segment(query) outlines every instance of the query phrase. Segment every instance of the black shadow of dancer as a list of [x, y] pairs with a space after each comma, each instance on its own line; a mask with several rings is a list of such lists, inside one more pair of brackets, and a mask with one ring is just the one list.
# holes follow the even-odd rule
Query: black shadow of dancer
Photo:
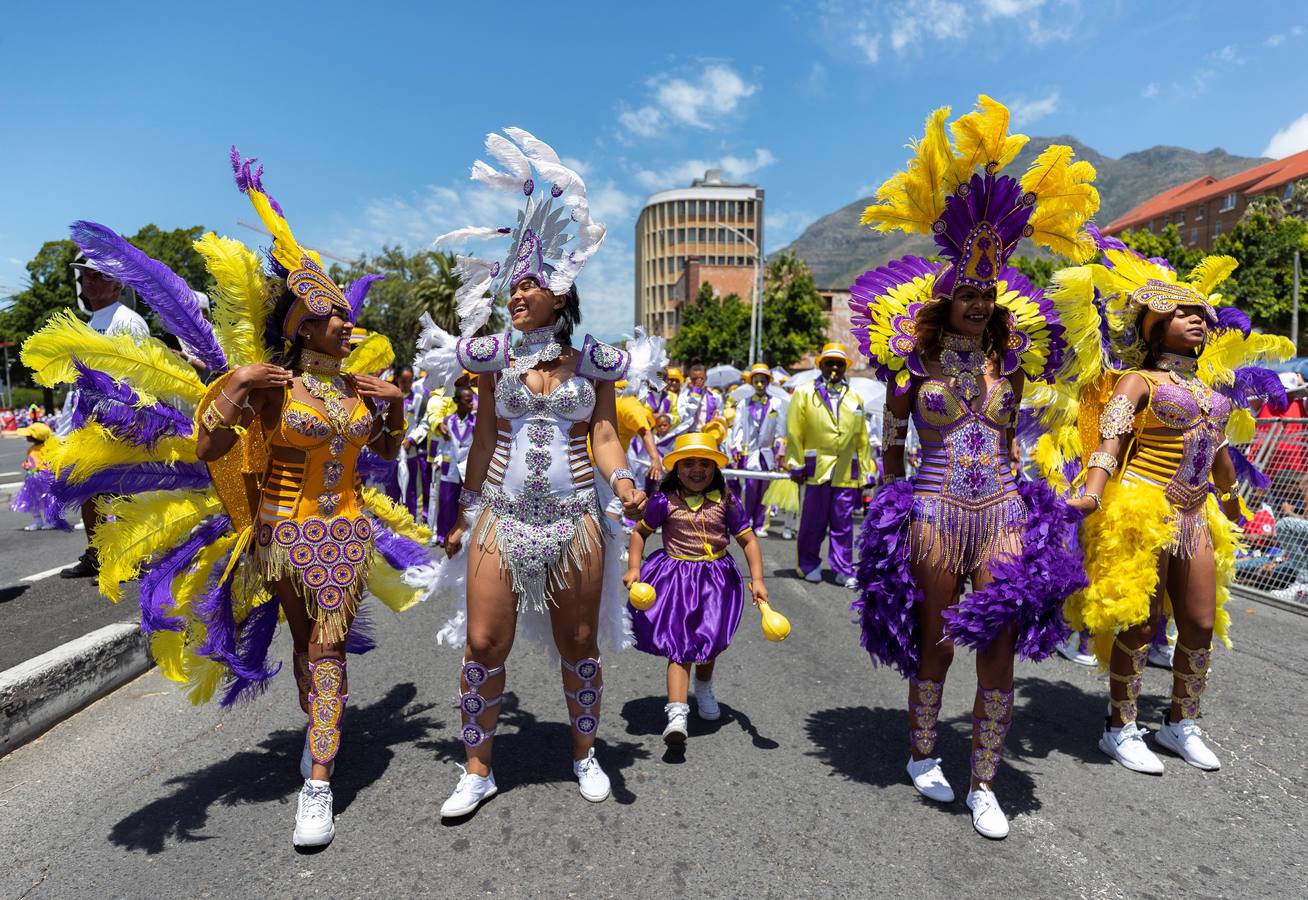
[[[732, 706], [720, 701], [721, 717], [713, 721], [701, 719], [692, 708], [688, 721], [688, 732], [691, 739], [716, 733], [728, 724], [735, 723], [749, 736], [754, 748], [772, 751], [780, 746], [777, 742], [761, 734], [748, 715]], [[660, 697], [644, 697], [628, 701], [622, 708], [621, 715], [627, 723], [627, 733], [634, 736], [661, 735], [666, 724], [665, 699]], [[665, 754], [664, 761], [676, 763], [684, 760], [684, 747], [672, 745], [670, 756]]]
[[[505, 692], [494, 740], [494, 776], [501, 795], [518, 786], [571, 781], [571, 726], [563, 722], [543, 721], [520, 707], [516, 694]], [[627, 787], [623, 772], [634, 764], [636, 760], [649, 758], [649, 751], [635, 742], [605, 740], [602, 736], [595, 741], [595, 753], [610, 778], [612, 797], [618, 804], [632, 804], [637, 797]], [[457, 738], [418, 742], [418, 748], [433, 751], [442, 762], [463, 764], [465, 758], [465, 747], [461, 739]], [[458, 825], [474, 816], [475, 812], [464, 817], [443, 821], [447, 825]], [[457, 722], [458, 712], [456, 707], [452, 712]], [[601, 736], [604, 730], [601, 716]]]
[[[808, 752], [846, 779], [880, 787], [894, 787], [914, 792], [904, 767], [909, 759], [907, 709], [846, 707], [814, 711], [805, 722], [806, 732], [815, 749]], [[942, 805], [915, 794], [922, 804], [956, 815], [970, 815], [962, 799], [966, 795], [970, 777], [971, 717], [966, 715], [939, 721], [936, 750], [959, 802]], [[1002, 766], [996, 778], [996, 792], [1009, 815], [1032, 812], [1041, 808], [1031, 776], [1011, 766]]]
[[[114, 824], [109, 835], [110, 842], [126, 849], [154, 854], [162, 852], [170, 840], [190, 843], [209, 839], [203, 833], [212, 805], [234, 806], [242, 804], [285, 801], [301, 787], [298, 766], [304, 742], [304, 727], [275, 731], [260, 744], [260, 751], [244, 751], [195, 772], [171, 778], [165, 784], [175, 787], [172, 793], [151, 802]], [[385, 697], [370, 706], [346, 708], [338, 770], [332, 781], [335, 814], [346, 811], [359, 791], [381, 778], [394, 755], [392, 747], [415, 742], [439, 726], [423, 715], [431, 706], [409, 707], [418, 693], [414, 683], [394, 685]]]
[[[1068, 682], [1031, 679], [1020, 683], [1019, 694], [1022, 704], [1015, 714], [1006, 749], [1014, 759], [1045, 759], [1056, 753], [1066, 755], [1086, 764], [1112, 766], [1111, 759], [1098, 749], [1097, 742], [1104, 728], [1108, 702], [1107, 686], [1103, 685], [1101, 691], [1092, 693]], [[1140, 720], [1144, 722], [1148, 713], [1153, 712], [1153, 721], [1157, 721], [1167, 707], [1165, 699], [1158, 699], [1152, 705], [1142, 696], [1140, 703]]]

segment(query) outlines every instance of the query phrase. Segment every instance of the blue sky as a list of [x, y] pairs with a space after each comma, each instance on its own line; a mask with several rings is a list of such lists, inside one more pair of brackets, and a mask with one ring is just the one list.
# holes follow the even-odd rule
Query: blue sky
[[510, 124], [531, 130], [581, 167], [609, 237], [580, 280], [588, 331], [614, 338], [631, 327], [633, 220], [648, 192], [683, 185], [711, 164], [766, 188], [768, 251], [788, 244], [810, 221], [866, 193], [904, 161], [904, 144], [934, 106], [949, 104], [961, 113], [983, 91], [1011, 105], [1020, 129], [1034, 135], [1070, 133], [1111, 157], [1161, 143], [1276, 157], [1308, 148], [1308, 9], [1302, 2], [1061, 2], [1057, 0], [907, 0], [884, 2], [459, 4], [356, 2], [230, 4], [34, 2], [8, 4], [0, 31], [0, 289], [24, 286], [23, 262], [76, 218], [92, 218], [129, 233], [150, 222], [166, 228], [201, 224], [257, 244], [234, 220], [253, 216], [232, 184], [225, 154], [231, 143], [266, 162], [265, 180], [303, 241], [345, 257], [395, 242], [415, 249], [453, 226], [498, 224], [504, 206], [466, 178], [486, 132]]

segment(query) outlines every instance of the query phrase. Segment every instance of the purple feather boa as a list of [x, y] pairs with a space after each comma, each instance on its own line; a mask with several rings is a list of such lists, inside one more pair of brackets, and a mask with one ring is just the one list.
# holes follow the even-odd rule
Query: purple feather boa
[[359, 655], [369, 652], [377, 646], [373, 631], [373, 625], [369, 609], [361, 599], [346, 638], [345, 649], [347, 653]]
[[388, 459], [365, 447], [357, 457], [356, 466], [360, 479], [366, 484], [380, 486], [385, 486], [393, 480], [399, 463], [397, 459]]
[[195, 293], [186, 282], [166, 265], [150, 257], [109, 228], [94, 222], [79, 220], [70, 225], [71, 238], [96, 265], [101, 271], [118, 281], [135, 289], [139, 295], [160, 318], [166, 330], [176, 336], [195, 352], [196, 356], [215, 374], [226, 372], [228, 366], [226, 358], [209, 321], [205, 318]]
[[231, 527], [231, 519], [225, 515], [219, 515], [200, 524], [184, 542], [166, 552], [145, 568], [139, 583], [139, 599], [141, 611], [141, 628], [148, 633], [164, 630], [181, 631], [185, 623], [181, 618], [167, 615], [166, 610], [176, 602], [172, 590], [173, 580], [192, 565], [197, 554]]
[[1285, 386], [1281, 382], [1277, 372], [1267, 368], [1253, 365], [1239, 368], [1234, 371], [1234, 379], [1231, 385], [1220, 387], [1219, 390], [1237, 406], [1247, 409], [1256, 414], [1264, 403], [1270, 406], [1272, 412], [1277, 415], [1283, 415], [1290, 402]]
[[63, 507], [55, 500], [53, 490], [56, 478], [51, 470], [37, 470], [26, 477], [22, 486], [11, 501], [11, 509], [16, 512], [34, 515], [41, 514], [45, 521], [63, 531], [72, 531], [73, 527], [64, 517]]
[[1216, 310], [1217, 320], [1216, 330], [1239, 330], [1244, 338], [1248, 338], [1252, 330], [1251, 318], [1241, 310], [1235, 307], [1223, 307]]
[[281, 664], [268, 665], [268, 652], [278, 624], [278, 603], [274, 600], [270, 600], [251, 610], [237, 631], [235, 648], [232, 655], [240, 664], [232, 666], [233, 677], [226, 688], [220, 702], [222, 707], [230, 707], [239, 700], [252, 698], [261, 694], [270, 679], [280, 671]]
[[917, 604], [924, 598], [912, 574], [909, 528], [913, 491], [911, 482], [903, 481], [881, 488], [870, 502], [859, 539], [858, 579], [861, 591], [849, 609], [856, 614], [861, 630], [861, 643], [874, 662], [892, 666], [906, 677], [916, 674], [920, 663]]
[[393, 532], [383, 524], [374, 519], [374, 546], [389, 566], [400, 571], [416, 566], [431, 564], [433, 561], [428, 550], [419, 543], [405, 536]]
[[946, 634], [958, 644], [980, 649], [988, 647], [1005, 628], [1014, 628], [1018, 656], [1036, 661], [1049, 657], [1070, 632], [1063, 615], [1063, 603], [1072, 593], [1087, 586], [1083, 556], [1075, 533], [1081, 516], [1042, 481], [1022, 481], [1017, 486], [1029, 512], [1022, 533], [1022, 552], [1016, 558], [994, 562], [989, 568], [992, 580], [986, 587], [967, 596], [944, 612]]
[[72, 427], [79, 428], [93, 420], [111, 432], [115, 437], [138, 446], [151, 447], [164, 437], [190, 436], [194, 429], [191, 418], [173, 407], [161, 402], [143, 405], [139, 394], [126, 384], [115, 380], [106, 374], [88, 367], [78, 361], [73, 361], [79, 372], [76, 382], [77, 391], [72, 418]]
[[53, 502], [59, 508], [65, 510], [82, 504], [93, 497], [101, 495], [135, 495], [146, 491], [204, 489], [211, 485], [212, 480], [206, 465], [200, 462], [171, 464], [153, 462], [108, 467], [81, 482], [73, 483], [62, 477], [54, 480], [51, 491]]

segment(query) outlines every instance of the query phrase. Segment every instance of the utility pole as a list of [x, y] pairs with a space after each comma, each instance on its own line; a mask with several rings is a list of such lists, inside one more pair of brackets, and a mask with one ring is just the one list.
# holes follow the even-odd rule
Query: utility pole
[[1295, 346], [1295, 354], [1297, 357], [1299, 350], [1299, 316], [1300, 294], [1300, 250], [1296, 249], [1294, 254], [1293, 283], [1292, 330], [1291, 339]]

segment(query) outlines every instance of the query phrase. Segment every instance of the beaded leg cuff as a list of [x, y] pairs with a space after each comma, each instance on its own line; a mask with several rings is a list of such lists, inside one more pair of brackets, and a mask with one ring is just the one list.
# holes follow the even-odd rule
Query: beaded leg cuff
[[1176, 648], [1188, 663], [1189, 673], [1181, 673], [1174, 664], [1173, 671], [1173, 688], [1172, 701], [1181, 708], [1183, 718], [1196, 719], [1200, 717], [1201, 698], [1207, 684], [1211, 660], [1212, 646], [1199, 649], [1190, 649], [1178, 643]]
[[1119, 638], [1115, 640], [1115, 647], [1126, 651], [1130, 656], [1131, 673], [1125, 675], [1109, 671], [1110, 680], [1124, 684], [1126, 697], [1120, 700], [1110, 697], [1110, 705], [1119, 710], [1123, 723], [1136, 721], [1138, 712], [1137, 701], [1142, 689], [1142, 681], [1148, 654], [1148, 645], [1137, 648], [1127, 647]]
[[340, 743], [340, 722], [348, 695], [342, 692], [346, 668], [344, 660], [325, 658], [320, 660], [308, 662], [310, 689], [308, 700], [310, 710], [309, 749], [313, 762], [325, 766], [329, 765], [338, 752]]
[[492, 678], [505, 672], [505, 667], [501, 666], [490, 669], [475, 661], [466, 661], [461, 669], [462, 679], [467, 686], [467, 690], [461, 693], [458, 704], [461, 711], [463, 723], [460, 737], [468, 748], [475, 748], [494, 735], [497, 725], [485, 730], [479, 723], [477, 718], [485, 711], [497, 708], [502, 703], [503, 693], [488, 699], [480, 692], [483, 685]]
[[1011, 723], [1011, 715], [1014, 696], [1013, 692], [996, 689], [983, 689], [978, 686], [978, 694], [983, 710], [982, 716], [973, 715], [973, 728], [977, 743], [971, 754], [971, 774], [978, 781], [989, 783], [993, 781], [1002, 757], [1003, 745]]
[[602, 664], [598, 658], [586, 658], [573, 665], [564, 660], [560, 660], [563, 668], [575, 675], [582, 683], [576, 692], [564, 690], [565, 696], [576, 703], [580, 708], [580, 714], [570, 717], [573, 728], [584, 737], [594, 737], [598, 727], [598, 714], [593, 710], [600, 702], [603, 690], [602, 684], [596, 685], [595, 682], [602, 681]]
[[924, 756], [929, 756], [933, 751], [936, 743], [938, 718], [942, 702], [943, 690], [943, 682], [919, 679], [915, 677], [909, 677], [909, 699], [910, 743], [911, 749]]

